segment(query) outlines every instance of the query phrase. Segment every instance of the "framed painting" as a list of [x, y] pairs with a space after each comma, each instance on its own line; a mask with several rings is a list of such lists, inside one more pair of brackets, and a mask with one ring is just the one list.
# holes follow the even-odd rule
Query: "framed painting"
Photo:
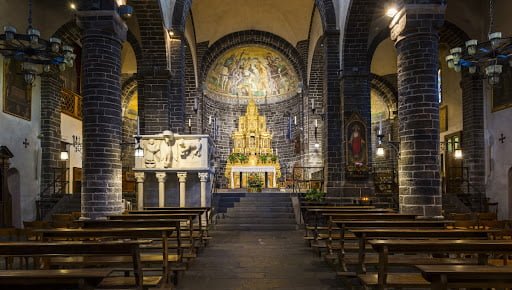
[[446, 105], [441, 107], [440, 106], [439, 113], [440, 131], [440, 132], [444, 132], [448, 130], [448, 108]]
[[354, 113], [346, 123], [345, 128], [345, 143], [346, 169], [347, 177], [352, 178], [363, 178], [367, 177], [369, 173], [368, 158], [367, 128], [365, 123], [358, 113]]
[[3, 111], [8, 114], [30, 121], [31, 119], [31, 97], [32, 91], [31, 86], [26, 84], [22, 71], [20, 62], [4, 60], [3, 75]]
[[492, 112], [494, 112], [512, 107], [512, 69], [507, 65], [503, 67], [503, 71], [500, 77], [500, 82], [496, 85], [493, 86], [492, 95]]

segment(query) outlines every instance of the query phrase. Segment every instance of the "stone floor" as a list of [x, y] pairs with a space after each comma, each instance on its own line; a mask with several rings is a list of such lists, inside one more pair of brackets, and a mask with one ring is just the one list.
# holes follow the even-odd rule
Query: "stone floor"
[[302, 238], [302, 231], [269, 231], [265, 232], [253, 231], [212, 231], [211, 234], [213, 238], [208, 246], [201, 252], [196, 260], [192, 262], [188, 270], [180, 280], [177, 290], [200, 290], [204, 289], [213, 290], [261, 290], [272, 289], [307, 290], [342, 289], [340, 281], [336, 280], [335, 271], [331, 268], [309, 248], [306, 245]]

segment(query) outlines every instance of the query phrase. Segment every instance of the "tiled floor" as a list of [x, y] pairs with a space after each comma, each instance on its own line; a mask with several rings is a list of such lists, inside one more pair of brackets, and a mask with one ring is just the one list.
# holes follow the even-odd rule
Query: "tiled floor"
[[192, 262], [189, 269], [180, 280], [177, 290], [262, 290], [266, 289], [307, 290], [342, 289], [341, 282], [336, 280], [335, 271], [331, 268], [308, 247], [303, 240], [301, 231], [271, 231], [267, 232], [247, 231], [211, 231], [213, 238], [208, 246], [201, 252], [196, 260]]

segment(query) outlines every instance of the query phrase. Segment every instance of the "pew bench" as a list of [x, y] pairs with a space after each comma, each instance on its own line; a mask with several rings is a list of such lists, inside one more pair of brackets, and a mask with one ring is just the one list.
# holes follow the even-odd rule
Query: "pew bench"
[[[140, 244], [148, 243], [151, 241], [133, 241], [115, 241], [93, 242], [70, 241], [60, 242], [30, 242], [0, 243], [0, 256], [34, 257], [34, 261], [38, 261], [33, 268], [41, 268], [47, 272], [36, 272], [40, 269], [34, 270], [6, 270], [3, 280], [0, 285], [32, 285], [32, 288], [40, 283], [45, 283], [45, 279], [49, 285], [60, 285], [63, 283], [83, 283], [85, 278], [80, 279], [80, 274], [86, 277], [90, 276], [95, 288], [101, 289], [112, 288], [120, 289], [127, 288], [145, 289], [157, 286], [162, 282], [162, 276], [145, 276], [141, 268]], [[128, 277], [111, 275], [115, 269], [103, 267], [92, 269], [52, 269], [55, 271], [49, 271], [51, 266], [51, 260], [59, 257], [82, 257], [108, 259], [114, 260], [120, 257], [126, 257], [123, 261], [125, 265], [130, 265], [129, 271], [133, 272], [133, 276]], [[55, 281], [48, 280], [42, 277], [46, 274], [55, 276]], [[26, 277], [34, 277], [33, 281]], [[80, 268], [85, 267], [80, 264]], [[93, 271], [98, 269], [98, 273]], [[91, 273], [86, 272], [91, 270]]]

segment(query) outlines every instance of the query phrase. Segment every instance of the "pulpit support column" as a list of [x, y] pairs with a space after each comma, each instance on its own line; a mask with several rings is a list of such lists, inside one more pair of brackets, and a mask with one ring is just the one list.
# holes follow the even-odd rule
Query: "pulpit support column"
[[144, 187], [145, 173], [143, 172], [135, 172], [135, 177], [137, 184], [137, 210], [143, 210], [144, 208], [144, 195], [143, 193]]
[[158, 199], [159, 203], [159, 207], [164, 207], [165, 205], [165, 189], [166, 173], [164, 172], [157, 172], [156, 175], [159, 185], [159, 197]]
[[179, 180], [180, 188], [180, 198], [179, 203], [180, 201], [180, 207], [185, 207], [186, 205], [186, 185], [187, 173], [185, 172], [179, 172], [178, 171], [177, 176]]
[[[207, 206], [206, 197], [206, 183], [208, 179], [208, 175], [210, 175], [206, 172], [199, 172], [198, 175], [200, 182], [200, 205], [201, 207], [205, 207]], [[206, 225], [206, 213], [201, 216], [201, 222], [205, 221], [204, 225], [205, 223]]]

